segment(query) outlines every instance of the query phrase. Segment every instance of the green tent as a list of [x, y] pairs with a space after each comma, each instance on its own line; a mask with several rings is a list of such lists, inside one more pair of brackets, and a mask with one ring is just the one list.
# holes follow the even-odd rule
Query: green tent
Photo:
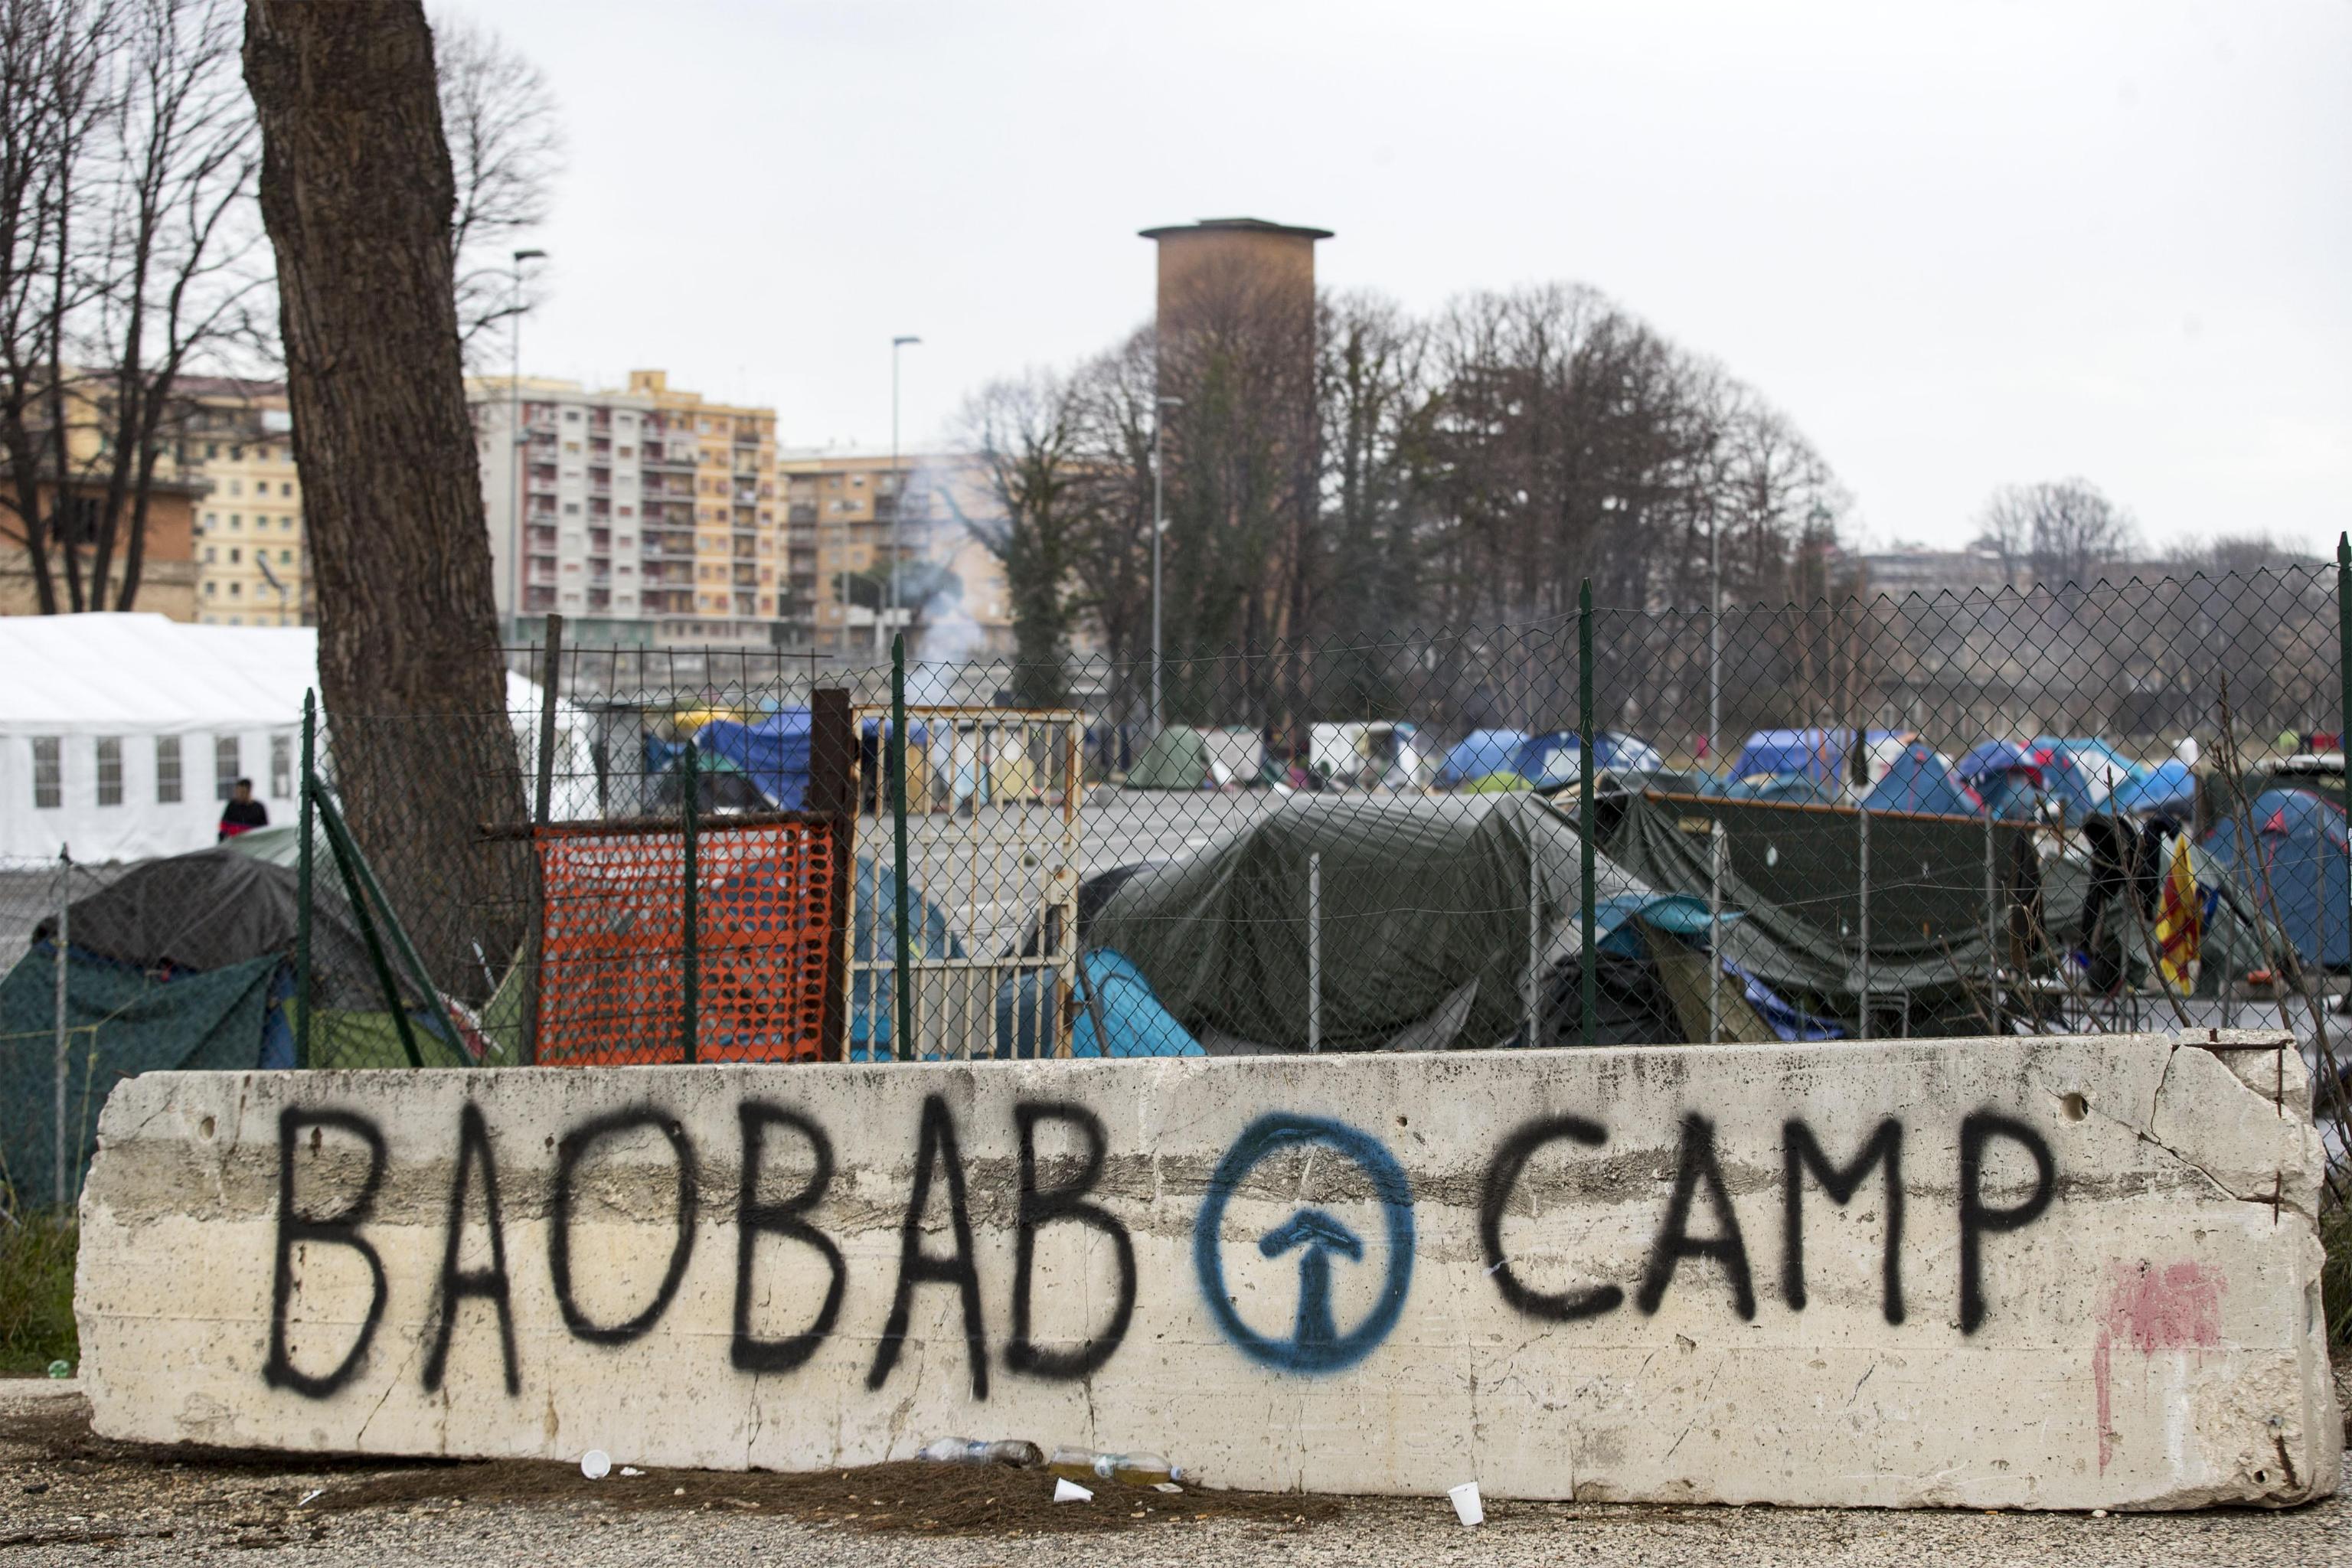
[[1205, 729], [1172, 724], [1156, 735], [1127, 775], [1126, 786], [1132, 789], [1192, 790], [1257, 784], [1262, 765], [1262, 745], [1256, 733], [1244, 728]]
[[[1088, 932], [1088, 944], [1115, 948], [1146, 974], [1163, 1006], [1197, 1037], [1209, 1030], [1280, 1050], [1307, 1045], [1309, 857], [1319, 866], [1321, 1047], [1336, 1051], [1378, 1049], [1441, 1014], [1460, 1023], [1431, 1045], [1496, 1046], [1520, 1029], [1533, 914], [1539, 964], [1548, 966], [1577, 936], [1580, 846], [1571, 819], [1538, 796], [1523, 794], [1479, 796], [1300, 796], [1181, 860], [1148, 867], [1117, 889]], [[1599, 858], [1597, 891], [1602, 900], [1648, 891], [1618, 867]]]

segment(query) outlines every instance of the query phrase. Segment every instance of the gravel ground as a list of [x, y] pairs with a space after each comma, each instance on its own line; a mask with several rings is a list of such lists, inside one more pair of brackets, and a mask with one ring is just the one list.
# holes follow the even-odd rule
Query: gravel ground
[[[924, 1517], [959, 1506], [951, 1486], [927, 1499], [907, 1466], [816, 1479], [675, 1472], [593, 1485], [551, 1466], [411, 1464], [128, 1447], [91, 1438], [79, 1397], [26, 1398], [0, 1389], [0, 1556], [12, 1565], [176, 1563], [218, 1556], [240, 1564], [285, 1559], [315, 1568], [363, 1564], [439, 1565], [859, 1564], [878, 1568], [976, 1568], [1009, 1564], [1197, 1565], [1490, 1563], [1745, 1564], [2228, 1564], [2352, 1563], [2352, 1503], [2338, 1498], [2294, 1511], [2121, 1516], [1491, 1503], [1483, 1529], [1459, 1528], [1444, 1499], [1232, 1500], [1228, 1515], [1194, 1516], [1219, 1502], [1136, 1492], [1055, 1508], [1018, 1496], [989, 1520]], [[1049, 1489], [1038, 1476], [998, 1471], [1007, 1488]]]

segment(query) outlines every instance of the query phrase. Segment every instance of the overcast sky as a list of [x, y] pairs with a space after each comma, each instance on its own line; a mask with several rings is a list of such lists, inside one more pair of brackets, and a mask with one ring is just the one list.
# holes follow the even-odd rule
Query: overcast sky
[[548, 230], [552, 301], [525, 330], [526, 369], [611, 384], [632, 367], [667, 366], [676, 384], [777, 407], [787, 445], [887, 444], [890, 337], [908, 332], [903, 422], [908, 448], [950, 437], [964, 397], [990, 378], [1105, 347], [1149, 315], [1153, 252], [1139, 227], [1242, 215], [1326, 227], [1320, 279], [1432, 310], [1460, 290], [1555, 279], [1590, 283], [1756, 386], [1808, 434], [1852, 491], [1866, 542], [1961, 542], [1995, 485], [2080, 473], [2136, 512], [2155, 543], [2263, 529], [2316, 551], [2352, 521], [2352, 4], [2336, 0], [2212, 4], [1728, 4], [1022, 3], [457, 0], [543, 68], [562, 105], [570, 163]]

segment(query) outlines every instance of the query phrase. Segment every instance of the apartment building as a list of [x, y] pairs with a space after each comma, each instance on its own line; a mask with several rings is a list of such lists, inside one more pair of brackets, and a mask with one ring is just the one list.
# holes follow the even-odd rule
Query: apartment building
[[469, 387], [479, 440], [499, 612], [519, 639], [550, 610], [563, 613], [583, 645], [772, 646], [779, 640], [785, 557], [772, 409], [717, 403], [669, 385], [664, 371], [637, 371], [625, 390], [590, 391], [572, 382], [541, 378], [477, 380]]
[[[886, 658], [892, 633], [904, 628], [918, 657], [953, 658], [1003, 656], [1013, 648], [1010, 597], [1000, 563], [972, 535], [965, 521], [994, 507], [983, 464], [969, 453], [882, 454], [804, 450], [784, 453], [777, 464], [786, 502], [789, 643], [831, 654]], [[899, 603], [893, 611], [889, 585], [894, 550], [898, 563]]]
[[[98, 536], [108, 508], [109, 480], [114, 458], [113, 400], [110, 380], [102, 372], [84, 368], [69, 371], [63, 395], [66, 421], [62, 475], [47, 463], [36, 484], [35, 504], [58, 531], [47, 540], [45, 562], [36, 560], [27, 542], [30, 534], [12, 489], [0, 485], [0, 616], [37, 614], [41, 606], [39, 579], [44, 565], [59, 607], [70, 604], [66, 555], [68, 547], [89, 608], [114, 609], [120, 602], [128, 573], [133, 506], [123, 500], [103, 585], [96, 584]], [[204, 479], [182, 475], [167, 451], [150, 485], [140, 551], [142, 570], [133, 608], [184, 622], [195, 620], [198, 602], [194, 542], [197, 504], [205, 490]]]
[[175, 468], [182, 478], [203, 489], [194, 521], [194, 617], [202, 624], [274, 626], [309, 625], [316, 621], [310, 567], [305, 546], [300, 487], [286, 393], [282, 383], [219, 378], [184, 378], [178, 389], [186, 401], [176, 421]]

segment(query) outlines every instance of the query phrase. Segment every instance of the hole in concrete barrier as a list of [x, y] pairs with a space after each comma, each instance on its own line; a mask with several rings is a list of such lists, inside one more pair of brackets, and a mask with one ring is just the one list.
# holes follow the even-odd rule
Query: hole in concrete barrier
[[2254, 1474], [2254, 1479], [2258, 1484], [2265, 1484], [2267, 1480], [2267, 1474], [2266, 1470], [2258, 1469]]
[[201, 1138], [207, 1141], [214, 1138], [215, 1131], [215, 1121], [214, 1117], [207, 1115], [200, 1120], [198, 1130]]
[[2071, 1091], [2063, 1096], [2062, 1106], [2066, 1120], [2076, 1121], [2084, 1120], [2089, 1111], [2086, 1098], [2079, 1092]]
[[1396, 1118], [1397, 1125], [1401, 1128], [1408, 1127], [1408, 1118], [1404, 1115], [1401, 1114]]

